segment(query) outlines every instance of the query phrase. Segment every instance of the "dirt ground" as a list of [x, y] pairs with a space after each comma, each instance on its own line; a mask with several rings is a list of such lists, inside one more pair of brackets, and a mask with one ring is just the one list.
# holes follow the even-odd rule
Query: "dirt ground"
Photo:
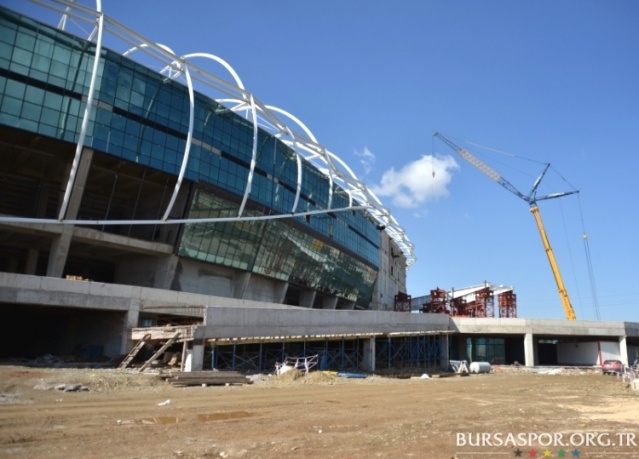
[[[364, 379], [349, 379], [315, 371], [304, 377], [257, 375], [252, 385], [174, 387], [157, 376], [98, 369], [52, 369], [2, 365], [0, 369], [0, 457], [5, 458], [319, 458], [391, 458], [406, 457], [459, 459], [568, 457], [639, 458], [639, 394], [614, 376], [604, 376], [597, 372], [572, 369], [537, 372], [495, 366], [494, 373], [440, 378], [401, 378], [370, 375]], [[87, 391], [65, 392], [50, 387], [57, 384], [82, 384]]]

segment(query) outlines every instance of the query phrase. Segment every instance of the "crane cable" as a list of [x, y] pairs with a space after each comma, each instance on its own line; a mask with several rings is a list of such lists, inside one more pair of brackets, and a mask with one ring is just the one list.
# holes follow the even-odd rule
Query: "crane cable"
[[[589, 244], [588, 235], [586, 231], [580, 195], [579, 193], [577, 196], [578, 200], [580, 217], [582, 229], [582, 238], [587, 266], [593, 304], [596, 319], [600, 321], [600, 313], [595, 278]], [[572, 187], [572, 185], [557, 171], [553, 168], [559, 177]]]
[[589, 245], [587, 232], [586, 232], [581, 204], [581, 200], [579, 198], [579, 207], [581, 219], [582, 227], [582, 237], [587, 264], [593, 302], [594, 307], [597, 320], [600, 320], [600, 313], [597, 293], [594, 273], [592, 265], [592, 260]]

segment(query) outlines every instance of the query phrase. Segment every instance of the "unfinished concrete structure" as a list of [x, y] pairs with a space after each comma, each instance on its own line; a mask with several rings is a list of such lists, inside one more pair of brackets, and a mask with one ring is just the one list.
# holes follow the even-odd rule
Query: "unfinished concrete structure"
[[[321, 355], [327, 368], [373, 370], [389, 366], [446, 367], [450, 357], [536, 364], [549, 340], [594, 339], [619, 343], [619, 350], [638, 344], [636, 324], [598, 324], [596, 333], [577, 322], [566, 336], [562, 321], [550, 321], [548, 333], [533, 322], [468, 322], [441, 314], [413, 314], [395, 311], [395, 297], [406, 298], [406, 270], [414, 262], [413, 247], [400, 225], [336, 155], [326, 150], [303, 123], [282, 109], [260, 103], [225, 60], [209, 54], [175, 55], [168, 47], [147, 40], [94, 9], [68, 1], [37, 2], [58, 10], [62, 18], [56, 27], [0, 7], [0, 287], [0, 357], [34, 357], [47, 353], [84, 359], [121, 356], [146, 337], [160, 349], [173, 338], [172, 346], [182, 350], [191, 368], [270, 369], [284, 355]], [[64, 29], [67, 17], [90, 25], [91, 35], [85, 39]], [[229, 76], [221, 77], [192, 62], [202, 57], [222, 66]], [[106, 36], [114, 28], [125, 46], [117, 51]], [[157, 63], [157, 71], [132, 59], [140, 55]], [[509, 347], [510, 353], [486, 353], [486, 338], [494, 349]], [[29, 335], [14, 324], [29, 323]]]

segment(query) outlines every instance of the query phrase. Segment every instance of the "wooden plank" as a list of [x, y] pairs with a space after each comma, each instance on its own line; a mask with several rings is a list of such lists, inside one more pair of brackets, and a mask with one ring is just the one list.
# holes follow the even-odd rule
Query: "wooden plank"
[[180, 332], [181, 336], [181, 339], [188, 340], [193, 338], [193, 332], [196, 326], [187, 326], [176, 326], [154, 327], [134, 328], [131, 332], [132, 340], [140, 339], [143, 335], [151, 333], [152, 339], [159, 340], [170, 339], [176, 332]]
[[243, 376], [242, 374], [236, 371], [226, 371], [204, 370], [199, 371], [185, 372], [178, 372], [176, 371], [170, 372], [170, 377], [188, 378], [216, 376], [220, 377], [231, 376]]
[[215, 377], [215, 376], [191, 378], [169, 378], [167, 381], [174, 385], [181, 385], [185, 386], [196, 385], [215, 385], [238, 384], [250, 384], [253, 382], [244, 376], [239, 375], [232, 377]]

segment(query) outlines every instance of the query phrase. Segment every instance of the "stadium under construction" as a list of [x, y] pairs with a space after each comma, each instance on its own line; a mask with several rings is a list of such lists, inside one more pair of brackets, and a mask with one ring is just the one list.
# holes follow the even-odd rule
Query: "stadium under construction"
[[[598, 364], [609, 355], [627, 362], [639, 351], [639, 323], [518, 319], [515, 290], [486, 283], [478, 287], [447, 291], [436, 289], [421, 298], [406, 293], [406, 273], [415, 260], [413, 244], [399, 223], [338, 155], [326, 149], [303, 122], [285, 110], [260, 102], [226, 61], [210, 53], [175, 54], [170, 48], [147, 39], [99, 10], [69, 1], [21, 2], [22, 12], [0, 7], [0, 312], [0, 359], [30, 359], [47, 354], [78, 360], [133, 358], [132, 349], [179, 354], [180, 365], [189, 369], [270, 370], [285, 358], [317, 356], [320, 369], [376, 371], [394, 367], [447, 368], [451, 359], [510, 364]], [[91, 31], [87, 37], [70, 29], [76, 23]], [[208, 68], [223, 68], [223, 77]]]

